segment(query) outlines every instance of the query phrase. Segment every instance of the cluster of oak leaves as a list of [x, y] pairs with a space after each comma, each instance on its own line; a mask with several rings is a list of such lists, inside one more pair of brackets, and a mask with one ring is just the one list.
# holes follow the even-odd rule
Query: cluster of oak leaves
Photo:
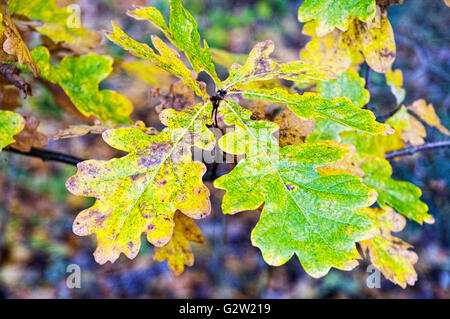
[[[25, 96], [31, 93], [31, 87], [18, 72], [30, 72], [53, 88], [58, 87], [65, 92], [79, 113], [99, 119], [96, 125], [76, 125], [59, 132], [53, 139], [71, 138], [89, 134], [101, 134], [107, 144], [129, 154], [109, 161], [90, 160], [78, 163], [78, 173], [66, 182], [67, 189], [77, 195], [97, 198], [95, 204], [78, 215], [73, 226], [74, 233], [82, 236], [96, 234], [99, 243], [94, 255], [98, 263], [114, 262], [122, 252], [131, 259], [138, 255], [142, 234], [155, 246], [154, 259], [160, 261], [167, 259], [170, 268], [177, 275], [194, 262], [190, 242], [202, 242], [202, 234], [193, 220], [206, 217], [210, 212], [209, 191], [201, 180], [207, 166], [193, 159], [189, 150], [193, 146], [209, 152], [218, 145], [225, 153], [246, 156], [229, 173], [214, 180], [215, 187], [226, 191], [221, 205], [224, 214], [261, 209], [261, 216], [251, 235], [252, 244], [260, 249], [266, 262], [275, 266], [285, 264], [295, 253], [308, 274], [314, 277], [325, 276], [331, 267], [349, 271], [357, 266], [360, 255], [356, 246], [391, 281], [403, 287], [414, 284], [417, 278], [414, 268], [417, 258], [410, 245], [390, 233], [403, 230], [407, 218], [421, 224], [434, 222], [427, 206], [420, 200], [421, 192], [414, 184], [391, 179], [392, 170], [385, 153], [424, 143], [425, 123], [449, 135], [431, 106], [421, 99], [408, 106], [401, 105], [405, 96], [401, 71], [390, 69], [396, 54], [393, 30], [387, 17], [387, 7], [400, 1], [362, 0], [357, 2], [341, 0], [305, 0], [300, 8], [298, 16], [311, 40], [300, 52], [301, 60], [288, 63], [277, 63], [269, 57], [275, 46], [272, 41], [258, 42], [247, 57], [213, 49], [200, 39], [196, 22], [179, 0], [171, 0], [169, 24], [155, 7], [137, 7], [127, 13], [131, 17], [152, 23], [161, 30], [172, 46], [155, 36], [151, 37], [153, 47], [133, 40], [116, 25], [105, 36], [140, 59], [132, 62], [116, 61], [107, 56], [89, 53], [99, 41], [100, 35], [79, 25], [75, 28], [67, 23], [74, 15], [71, 9], [58, 7], [55, 0], [11, 0], [1, 7], [1, 71], [0, 150], [6, 147], [29, 153], [31, 147], [45, 147], [49, 138], [38, 131], [39, 121], [30, 116], [24, 117], [11, 111], [20, 105], [17, 99], [21, 90]], [[99, 83], [113, 71], [113, 64], [135, 76], [151, 80], [155, 86], [169, 78], [169, 73], [183, 80], [172, 85], [171, 95], [188, 96], [195, 92], [198, 104], [189, 99], [175, 110], [169, 104], [159, 109], [160, 120], [167, 127], [160, 132], [139, 122], [131, 123], [132, 104], [125, 96], [110, 90], [99, 90]], [[397, 99], [398, 110], [383, 123], [377, 122], [374, 115], [366, 109], [370, 96], [358, 71], [364, 61], [373, 71], [386, 74], [386, 82]], [[213, 106], [204, 84], [195, 79], [202, 70], [212, 78], [217, 89], [227, 93], [220, 102], [217, 123], [212, 119]], [[24, 30], [37, 32], [45, 45], [29, 50], [21, 35]], [[235, 127], [217, 141], [209, 128], [215, 123], [221, 129]], [[229, 67], [229, 77], [222, 81], [216, 74], [214, 63]], [[283, 105], [284, 109], [273, 118], [267, 116], [265, 109], [272, 104]], [[183, 51], [194, 71], [188, 68], [178, 52]], [[242, 101], [251, 101], [252, 110], [239, 106]], [[57, 53], [62, 49], [72, 53], [60, 59]]]

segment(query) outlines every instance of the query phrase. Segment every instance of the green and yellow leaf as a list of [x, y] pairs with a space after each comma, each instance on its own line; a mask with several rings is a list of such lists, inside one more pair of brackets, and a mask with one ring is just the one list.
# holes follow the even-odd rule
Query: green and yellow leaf
[[299, 9], [298, 14], [298, 18], [300, 22], [306, 22], [311, 20], [315, 20], [318, 22], [317, 31], [317, 35], [322, 36], [327, 34], [337, 28], [342, 31], [345, 31], [349, 28], [350, 20], [355, 17], [364, 22], [373, 17], [376, 12], [375, 0], [305, 0]]
[[247, 210], [253, 210], [264, 204], [264, 208], [259, 221], [252, 233], [252, 244], [260, 248], [267, 263], [277, 266], [283, 264], [296, 254], [307, 273], [316, 278], [325, 275], [331, 267], [348, 270], [355, 267], [358, 254], [354, 242], [370, 238], [373, 232], [372, 225], [368, 219], [358, 214], [357, 209], [369, 205], [375, 201], [376, 193], [364, 186], [358, 177], [350, 175], [341, 175], [321, 176], [315, 168], [340, 160], [348, 151], [333, 142], [313, 143], [285, 147], [278, 150], [271, 134], [278, 129], [274, 123], [259, 121], [249, 121], [247, 112], [239, 110], [239, 106], [230, 100], [221, 106], [226, 109], [225, 121], [236, 126], [235, 132], [227, 134], [219, 141], [220, 148], [235, 155], [244, 153], [248, 156], [243, 160], [228, 174], [216, 179], [215, 186], [226, 191], [222, 204], [223, 212], [228, 215]]
[[5, 147], [15, 142], [14, 136], [19, 133], [23, 129], [25, 125], [25, 121], [22, 116], [13, 112], [0, 110], [0, 151]]
[[113, 32], [104, 32], [109, 39], [134, 55], [150, 61], [162, 69], [167, 71], [180, 78], [199, 96], [206, 100], [208, 97], [204, 87], [196, 81], [191, 71], [183, 64], [177, 51], [171, 48], [167, 45], [159, 38], [156, 36], [152, 36], [152, 42], [155, 48], [159, 51], [159, 55], [151, 48], [147, 44], [136, 41], [131, 38], [124, 32], [113, 22]]
[[51, 82], [59, 84], [63, 89], [80, 112], [86, 116], [94, 115], [104, 122], [109, 121], [116, 123], [130, 123], [129, 115], [132, 111], [132, 103], [123, 95], [111, 90], [99, 90], [99, 84], [111, 74], [113, 61], [112, 57], [99, 55], [92, 53], [80, 57], [70, 56], [63, 58], [60, 64], [56, 66], [51, 63], [48, 49], [44, 47], [38, 47], [32, 51], [32, 55], [41, 69], [42, 70], [41, 77]]
[[280, 78], [299, 82], [310, 81], [318, 81], [327, 80], [334, 77], [334, 74], [323, 68], [315, 66], [303, 61], [298, 61], [285, 64], [278, 64], [269, 58], [274, 49], [274, 43], [270, 40], [257, 43], [250, 53], [248, 58], [243, 66], [236, 63], [231, 67], [229, 76], [224, 83], [224, 90], [237, 90], [245, 84], [257, 81], [266, 81], [276, 78]]
[[[346, 97], [352, 101], [356, 106], [361, 108], [369, 102], [370, 98], [370, 94], [365, 88], [365, 80], [360, 77], [355, 71], [350, 70], [340, 74], [338, 79], [325, 82], [319, 82], [317, 85], [317, 90], [319, 94], [325, 98], [330, 99], [342, 97]], [[321, 118], [317, 120], [314, 132], [307, 137], [307, 141], [314, 142], [328, 140], [333, 140], [340, 141], [340, 133], [350, 129], [349, 128], [326, 118]]]
[[373, 265], [379, 269], [387, 279], [404, 288], [408, 285], [413, 285], [417, 279], [417, 274], [414, 267], [418, 260], [417, 254], [411, 250], [412, 246], [400, 239], [391, 235], [391, 232], [399, 232], [406, 226], [406, 220], [402, 216], [396, 213], [389, 207], [382, 209], [365, 208], [361, 211], [372, 220], [376, 226], [376, 233], [371, 239], [360, 242], [362, 250], [370, 259]]
[[145, 234], [149, 242], [158, 247], [166, 245], [172, 237], [174, 226], [174, 217], [177, 210], [194, 219], [202, 218], [208, 215], [210, 211], [209, 191], [201, 180], [206, 168], [204, 164], [192, 160], [191, 148], [192, 144], [191, 140], [185, 138], [196, 120], [198, 120], [207, 104], [199, 108], [186, 125], [173, 130], [165, 129], [158, 135], [148, 135], [140, 128], [124, 128], [105, 131], [102, 135], [106, 143], [115, 148], [130, 153], [126, 156], [107, 161], [89, 160], [78, 164], [78, 172], [67, 181], [66, 186], [72, 193], [82, 196], [96, 197], [97, 201], [91, 208], [85, 210], [78, 215], [73, 226], [74, 232], [81, 236], [97, 234], [98, 246], [94, 254], [96, 261], [102, 264], [108, 261], [114, 262], [122, 252], [129, 258], [134, 258], [138, 253], [141, 242], [141, 234]]
[[311, 119], [319, 117], [330, 119], [340, 124], [362, 131], [372, 134], [385, 134], [391, 132], [391, 128], [387, 125], [376, 122], [375, 117], [372, 112], [360, 108], [354, 105], [349, 99], [345, 97], [330, 99], [323, 98], [320, 94], [309, 92], [302, 94], [293, 94], [282, 88], [248, 90], [241, 92], [245, 98], [258, 98], [273, 102], [286, 104], [286, 106], [298, 116], [305, 119]]
[[168, 27], [161, 13], [155, 7], [137, 7], [133, 10], [128, 12], [128, 15], [139, 20], [148, 20], [164, 32], [166, 36], [180, 51], [184, 51], [189, 59], [194, 69], [198, 73], [205, 70], [220, 87], [221, 82], [216, 73], [210, 50], [206, 40], [203, 41], [203, 48], [200, 44], [201, 38], [197, 28], [197, 23], [195, 19], [183, 6], [181, 0], [170, 0], [170, 19]]
[[378, 193], [377, 203], [383, 208], [389, 206], [393, 208], [401, 214], [419, 223], [434, 223], [434, 218], [428, 212], [428, 206], [420, 200], [422, 194], [420, 189], [411, 183], [402, 181], [398, 181], [391, 178], [392, 173], [392, 169], [388, 161], [380, 158], [373, 158], [368, 160], [360, 165], [365, 174], [363, 178], [364, 183], [370, 187], [374, 188]]

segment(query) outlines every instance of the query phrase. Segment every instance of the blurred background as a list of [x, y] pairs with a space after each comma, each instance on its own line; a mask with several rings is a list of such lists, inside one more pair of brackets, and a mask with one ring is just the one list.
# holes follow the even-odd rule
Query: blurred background
[[[195, 264], [178, 277], [173, 276], [165, 263], [152, 261], [152, 247], [143, 238], [141, 251], [134, 261], [122, 256], [115, 264], [97, 265], [92, 255], [96, 245], [95, 236], [79, 237], [72, 233], [72, 222], [79, 211], [92, 205], [93, 200], [71, 195], [64, 187], [65, 180], [76, 172], [76, 167], [57, 163], [44, 163], [40, 160], [1, 152], [0, 158], [0, 297], [7, 298], [450, 298], [450, 246], [450, 149], [438, 149], [407, 157], [393, 163], [394, 178], [412, 182], [423, 190], [423, 197], [436, 221], [433, 225], [420, 226], [411, 221], [399, 236], [414, 246], [420, 258], [416, 268], [419, 278], [414, 287], [403, 289], [382, 278], [380, 289], [367, 289], [367, 260], [350, 273], [332, 269], [324, 278], [314, 279], [305, 274], [296, 257], [281, 267], [271, 267], [265, 264], [258, 249], [250, 244], [250, 234], [259, 217], [259, 212], [247, 212], [224, 217], [220, 209], [223, 193], [214, 189], [211, 180], [216, 176], [227, 173], [227, 166], [209, 167], [212, 172], [205, 174], [205, 182], [210, 189], [213, 211], [209, 217], [197, 222], [204, 235], [205, 243], [194, 245]], [[404, 0], [405, 4], [388, 7], [388, 15], [395, 32], [398, 52], [394, 68], [400, 68], [404, 74], [407, 105], [420, 98], [433, 104], [444, 125], [450, 128], [450, 33], [450, 10], [442, 0]], [[200, 32], [212, 47], [245, 54], [260, 40], [273, 39], [277, 48], [274, 55], [280, 61], [298, 60], [299, 51], [309, 39], [301, 33], [302, 26], [297, 19], [297, 11], [302, 1], [264, 0], [185, 0], [184, 5], [198, 20]], [[131, 19], [124, 13], [134, 4], [156, 6], [168, 17], [168, 1], [110, 0], [81, 0], [80, 4], [85, 27], [99, 31], [111, 29], [110, 21], [114, 20], [136, 39], [148, 43], [150, 34], [158, 32], [148, 23]], [[148, 126], [161, 127], [154, 107], [159, 103], [149, 92], [155, 86], [118, 71], [102, 84], [102, 88], [112, 88], [126, 95], [134, 104], [133, 120], [143, 120]], [[45, 88], [36, 84], [33, 88], [33, 97], [27, 99], [18, 113], [32, 114], [41, 120], [41, 130], [51, 136], [62, 128], [81, 123], [79, 119], [62, 111]], [[104, 143], [99, 135], [50, 142], [46, 147], [84, 158], [107, 159], [121, 155]], [[371, 99], [370, 108], [378, 115], [395, 108], [395, 99], [385, 84], [384, 76], [373, 72], [370, 84]], [[68, 289], [66, 266], [77, 263], [81, 268], [81, 289]], [[125, 60], [130, 55], [104, 38], [97, 52]], [[435, 129], [428, 129], [427, 142], [446, 139]], [[218, 67], [219, 74], [224, 79], [226, 70]], [[72, 1], [60, 1], [66, 5]]]

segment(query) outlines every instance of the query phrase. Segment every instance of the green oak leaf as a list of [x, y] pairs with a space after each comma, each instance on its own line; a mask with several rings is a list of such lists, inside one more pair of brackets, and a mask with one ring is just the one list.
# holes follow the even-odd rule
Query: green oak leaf
[[124, 32], [113, 22], [113, 32], [105, 32], [106, 36], [112, 41], [131, 53], [136, 56], [150, 61], [160, 68], [167, 71], [180, 78], [199, 96], [206, 100], [208, 96], [204, 87], [199, 84], [195, 79], [191, 71], [183, 64], [177, 51], [171, 48], [156, 36], [152, 36], [152, 42], [155, 48], [159, 51], [160, 55], [159, 55], [151, 48], [147, 44], [138, 42], [131, 38]]
[[360, 167], [365, 173], [363, 180], [366, 185], [375, 189], [378, 193], [377, 203], [382, 207], [390, 206], [401, 214], [421, 224], [424, 222], [429, 223], [434, 223], [434, 218], [428, 212], [428, 206], [420, 200], [421, 194], [421, 190], [411, 183], [403, 181], [398, 181], [391, 178], [392, 169], [388, 161], [380, 158], [372, 158], [363, 163]]
[[15, 142], [14, 135], [15, 135], [22, 131], [25, 125], [25, 119], [20, 115], [10, 111], [6, 111], [0, 110], [0, 151], [5, 147]]
[[349, 70], [340, 74], [337, 79], [333, 79], [325, 82], [319, 82], [317, 85], [317, 91], [325, 98], [329, 99], [341, 97], [346, 97], [352, 101], [357, 107], [362, 107], [368, 103], [370, 99], [370, 95], [369, 91], [365, 89], [365, 80], [360, 77], [358, 73], [352, 70]]
[[201, 38], [197, 28], [197, 23], [195, 19], [183, 6], [181, 0], [170, 0], [170, 18], [168, 27], [161, 13], [155, 7], [137, 7], [133, 10], [128, 12], [128, 15], [139, 20], [149, 20], [157, 27], [163, 31], [167, 38], [181, 51], [185, 52], [193, 67], [196, 72], [206, 71], [212, 77], [216, 83], [220, 85], [221, 81], [217, 76], [209, 47], [205, 39], [201, 48], [200, 42]]
[[[352, 101], [355, 106], [362, 107], [368, 103], [370, 99], [369, 91], [365, 89], [365, 80], [360, 77], [355, 71], [350, 70], [340, 74], [338, 78], [328, 81], [319, 82], [317, 85], [317, 90], [319, 94], [325, 98], [330, 99], [342, 97], [346, 97]], [[316, 120], [315, 128], [314, 132], [307, 137], [307, 141], [314, 142], [328, 140], [334, 140], [339, 141], [339, 134], [349, 129], [348, 128], [329, 119], [320, 118]]]
[[257, 98], [273, 102], [286, 104], [288, 108], [301, 118], [310, 119], [321, 117], [330, 119], [340, 124], [365, 132], [372, 134], [382, 134], [389, 133], [392, 129], [387, 125], [376, 122], [374, 114], [367, 110], [362, 109], [354, 105], [348, 98], [344, 97], [329, 99], [323, 98], [320, 94], [309, 92], [302, 94], [293, 94], [282, 88], [275, 88], [273, 89], [245, 89], [247, 90], [235, 92], [240, 93], [245, 97], [250, 98]]
[[323, 36], [337, 28], [342, 31], [346, 31], [349, 27], [350, 22], [353, 17], [355, 17], [364, 22], [368, 20], [376, 14], [376, 0], [305, 0], [299, 9], [298, 14], [298, 18], [300, 22], [306, 22], [312, 20], [317, 21], [317, 27], [316, 31], [318, 36]]
[[122, 128], [105, 131], [102, 136], [106, 143], [115, 148], [130, 153], [124, 157], [112, 159], [108, 161], [90, 160], [78, 163], [78, 173], [67, 180], [66, 185], [67, 189], [76, 195], [94, 197], [98, 200], [93, 206], [81, 212], [74, 222], [73, 229], [75, 233], [81, 236], [97, 234], [98, 246], [94, 254], [96, 261], [102, 264], [108, 261], [114, 262], [122, 252], [131, 259], [138, 254], [141, 242], [141, 234], [146, 234], [148, 241], [159, 248], [166, 245], [172, 237], [176, 210], [194, 219], [204, 218], [210, 211], [209, 191], [202, 181], [202, 177], [207, 168], [203, 163], [192, 160], [191, 141], [184, 139], [204, 110], [206, 103], [192, 117], [184, 127], [172, 130], [168, 127], [158, 135], [149, 135], [137, 128]]
[[364, 132], [354, 131], [349, 131], [345, 130], [347, 131], [340, 132], [339, 137], [342, 143], [354, 145], [356, 149], [356, 153], [359, 159], [362, 160], [368, 157], [375, 157], [384, 158], [385, 154], [382, 140], [379, 135], [371, 135]]
[[50, 60], [50, 55], [48, 49], [44, 47], [39, 47], [34, 49], [31, 53], [36, 62], [41, 69], [41, 77], [51, 82], [59, 84], [77, 108], [82, 114], [87, 116], [94, 115], [104, 122], [109, 121], [116, 123], [130, 123], [129, 115], [132, 111], [132, 104], [125, 96], [114, 91], [108, 90], [99, 90], [99, 85], [112, 71], [113, 58], [107, 56], [103, 56], [92, 53], [80, 57], [70, 56], [65, 57], [58, 66], [53, 65]]
[[[278, 127], [273, 123], [266, 124], [265, 130], [262, 121], [251, 122], [237, 110], [238, 106], [230, 100], [220, 107], [228, 109], [226, 118], [240, 130], [224, 135], [218, 144], [226, 151], [239, 153], [245, 151], [247, 155], [229, 174], [219, 177], [213, 184], [218, 188], [227, 190], [221, 205], [225, 214], [232, 214], [242, 211], [256, 209], [265, 204], [259, 221], [252, 233], [252, 244], [260, 248], [267, 263], [277, 266], [283, 264], [296, 254], [307, 273], [314, 277], [324, 276], [331, 267], [347, 270], [353, 269], [357, 264], [358, 255], [354, 242], [370, 238], [373, 232], [372, 224], [368, 219], [357, 212], [357, 209], [373, 204], [377, 194], [363, 185], [358, 177], [350, 175], [340, 175], [322, 176], [317, 172], [316, 168], [342, 159], [348, 151], [333, 142], [310, 143], [294, 146], [287, 146], [278, 150], [261, 142], [267, 140]], [[245, 147], [240, 146], [242, 140], [250, 140]], [[229, 139], [228, 134], [235, 134]]]

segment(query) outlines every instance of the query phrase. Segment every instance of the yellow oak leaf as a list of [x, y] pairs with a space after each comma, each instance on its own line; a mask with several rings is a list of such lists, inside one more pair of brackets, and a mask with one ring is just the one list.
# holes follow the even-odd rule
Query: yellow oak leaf
[[377, 6], [377, 14], [373, 20], [365, 23], [355, 19], [346, 33], [347, 40], [350, 44], [354, 40], [354, 43], [362, 52], [368, 65], [375, 71], [381, 73], [385, 73], [390, 68], [396, 57], [396, 48], [393, 29], [387, 17], [386, 11], [381, 11]]
[[0, 15], [0, 25], [3, 25], [0, 29], [3, 33], [0, 38], [0, 42], [2, 46], [4, 53], [0, 55], [0, 62], [11, 62], [18, 61], [20, 64], [25, 65], [30, 69], [35, 77], [39, 76], [40, 72], [40, 69], [32, 57], [17, 28], [8, 15]]
[[194, 264], [194, 255], [190, 243], [191, 242], [203, 243], [203, 238], [200, 230], [192, 219], [177, 211], [174, 218], [174, 222], [175, 224], [172, 237], [168, 243], [161, 247], [156, 247], [153, 254], [153, 259], [156, 261], [160, 261], [167, 260], [169, 267], [173, 274], [180, 275], [184, 270], [184, 265], [191, 266]]
[[418, 116], [425, 122], [429, 125], [435, 127], [442, 133], [446, 135], [450, 135], [450, 133], [448, 129], [442, 125], [440, 120], [435, 111], [432, 104], [427, 104], [425, 100], [421, 99], [416, 101], [411, 105], [407, 107], [410, 110]]

